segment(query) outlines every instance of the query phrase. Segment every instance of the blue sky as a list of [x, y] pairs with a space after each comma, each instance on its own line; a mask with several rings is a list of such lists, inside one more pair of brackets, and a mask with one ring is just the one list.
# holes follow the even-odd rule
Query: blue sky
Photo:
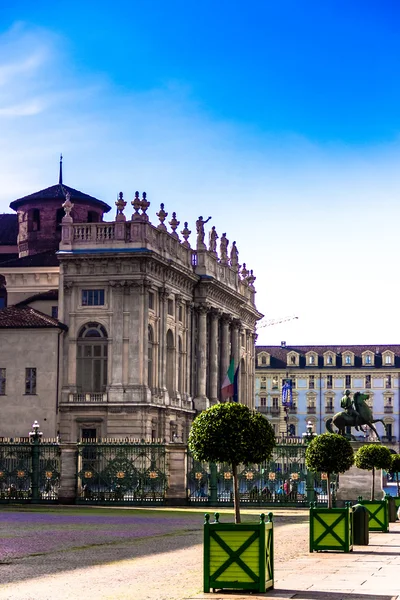
[[148, 192], [151, 217], [163, 201], [170, 214], [175, 210], [181, 223], [187, 220], [192, 230], [198, 214], [212, 215], [212, 225], [238, 243], [239, 259], [255, 271], [258, 307], [269, 319], [295, 314], [299, 319], [259, 330], [259, 343], [274, 344], [284, 340], [289, 344], [400, 343], [397, 308], [400, 286], [397, 272], [400, 181], [399, 169], [400, 149], [400, 67], [399, 4], [394, 1], [310, 2], [261, 0], [247, 3], [174, 1], [71, 2], [66, 3], [17, 1], [0, 7], [0, 211], [7, 211], [9, 201], [57, 182], [59, 153], [64, 154], [64, 182], [113, 204], [120, 190], [128, 201], [136, 189]]

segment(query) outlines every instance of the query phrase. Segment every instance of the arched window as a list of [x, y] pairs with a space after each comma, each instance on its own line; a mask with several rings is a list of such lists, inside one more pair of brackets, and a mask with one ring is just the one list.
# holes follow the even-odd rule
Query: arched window
[[174, 395], [175, 388], [174, 381], [175, 355], [174, 338], [172, 331], [168, 330], [166, 338], [166, 352], [167, 350], [166, 359], [166, 385], [168, 392], [171, 397]]
[[6, 307], [7, 305], [7, 292], [5, 278], [4, 276], [0, 275], [0, 309]]
[[148, 327], [148, 386], [151, 390], [154, 386], [153, 371], [154, 366], [153, 361], [154, 359], [153, 354], [153, 350], [154, 338], [153, 329], [150, 324]]
[[40, 231], [40, 210], [36, 208], [34, 209], [30, 209], [28, 212], [28, 232]]
[[105, 391], [107, 383], [107, 370], [108, 338], [107, 333], [103, 326], [95, 322], [90, 322], [83, 326], [79, 332], [77, 346], [77, 386], [82, 393], [96, 393]]

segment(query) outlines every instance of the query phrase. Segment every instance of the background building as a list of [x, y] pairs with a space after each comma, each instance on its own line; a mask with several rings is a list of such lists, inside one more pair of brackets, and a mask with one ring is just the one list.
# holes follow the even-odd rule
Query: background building
[[[325, 421], [341, 410], [340, 401], [346, 389], [368, 393], [370, 397], [369, 402], [375, 418], [383, 419], [387, 429], [386, 437], [381, 423], [376, 425], [381, 438], [395, 442], [399, 437], [399, 426], [400, 346], [394, 345], [292, 346], [288, 346], [283, 342], [281, 346], [258, 346], [256, 350], [256, 386], [255, 401], [257, 410], [266, 415], [273, 425], [277, 435], [289, 435], [301, 436], [306, 430], [307, 421], [312, 421], [315, 433], [322, 433], [326, 431]], [[290, 379], [292, 383], [293, 406], [286, 414], [282, 404], [282, 387], [286, 379]]]

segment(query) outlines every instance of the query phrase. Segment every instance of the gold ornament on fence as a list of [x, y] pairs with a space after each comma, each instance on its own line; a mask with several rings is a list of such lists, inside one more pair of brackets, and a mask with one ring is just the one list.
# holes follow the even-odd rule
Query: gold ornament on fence
[[255, 475], [251, 472], [247, 472], [246, 475], [246, 479], [249, 480], [253, 480], [254, 476]]
[[224, 475], [224, 479], [226, 480], [230, 480], [232, 478], [232, 474], [229, 472], [225, 472]]
[[89, 479], [93, 477], [93, 473], [90, 471], [85, 471], [84, 476], [87, 479]]
[[196, 472], [195, 477], [198, 480], [202, 479], [202, 475], [203, 476], [201, 472]]
[[45, 474], [45, 475], [47, 479], [51, 479], [53, 475], [54, 474], [50, 471], [46, 471]]
[[276, 474], [274, 473], [269, 473], [269, 480], [275, 480], [276, 478]]
[[321, 479], [323, 480], [327, 480], [328, 478], [328, 477], [327, 473], [322, 473], [321, 475]]
[[17, 477], [19, 478], [23, 478], [25, 475], [25, 471], [21, 470], [17, 471]]
[[119, 479], [123, 479], [125, 476], [125, 472], [121, 471], [119, 471], [118, 473], [117, 471], [116, 477]]
[[157, 472], [153, 471], [152, 470], [149, 474], [149, 477], [152, 479], [156, 479], [158, 476]]
[[5, 475], [4, 471], [0, 471], [0, 479], [4, 477]]
[[297, 473], [292, 473], [291, 478], [294, 480], [298, 480], [299, 478], [299, 474]]

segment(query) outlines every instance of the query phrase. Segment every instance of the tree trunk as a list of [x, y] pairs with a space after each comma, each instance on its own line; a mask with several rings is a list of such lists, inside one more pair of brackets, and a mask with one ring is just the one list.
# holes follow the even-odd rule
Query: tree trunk
[[327, 505], [328, 509], [331, 509], [332, 507], [332, 499], [330, 481], [330, 473], [327, 473]]
[[374, 500], [375, 492], [375, 469], [373, 466], [372, 471], [372, 483], [371, 494], [371, 498], [372, 502]]
[[241, 523], [240, 508], [239, 493], [238, 484], [237, 465], [232, 465], [233, 481], [233, 489], [234, 507], [235, 519], [235, 523]]

